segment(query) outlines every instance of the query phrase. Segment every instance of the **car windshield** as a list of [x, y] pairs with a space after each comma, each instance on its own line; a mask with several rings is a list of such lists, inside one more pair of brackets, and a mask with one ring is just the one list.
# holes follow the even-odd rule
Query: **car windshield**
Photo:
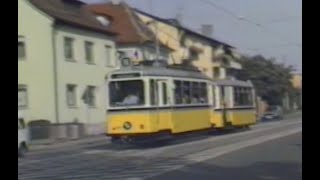
[[141, 80], [130, 80], [128, 81], [116, 81], [110, 82], [109, 87], [110, 106], [113, 107], [130, 106], [134, 106], [143, 105], [144, 103], [144, 88], [143, 81]]

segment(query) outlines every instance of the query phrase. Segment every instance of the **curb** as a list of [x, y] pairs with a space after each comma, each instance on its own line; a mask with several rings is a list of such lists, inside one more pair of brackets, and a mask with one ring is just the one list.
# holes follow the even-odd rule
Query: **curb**
[[72, 139], [60, 140], [43, 140], [35, 141], [30, 143], [30, 149], [33, 151], [44, 150], [53, 149], [61, 147], [67, 147], [75, 145], [81, 145], [93, 143], [98, 141], [102, 141], [105, 140], [106, 142], [109, 141], [110, 138], [105, 136], [106, 135], [94, 135], [96, 136], [92, 136], [80, 139], [70, 140]]
[[[72, 140], [73, 139], [55, 140], [51, 139], [32, 141], [30, 144], [30, 149], [33, 150], [37, 151], [38, 150], [44, 150], [57, 148], [62, 147], [66, 147], [74, 145], [81, 145], [93, 143], [99, 141], [106, 141], [107, 144], [110, 139], [110, 138], [102, 134], [100, 135], [88, 136], [88, 137], [76, 139]], [[293, 112], [283, 115], [287, 118], [293, 116], [302, 114], [302, 111], [296, 111], [298, 112]]]
[[302, 111], [296, 111], [294, 112], [288, 113], [283, 116], [288, 117], [299, 115], [303, 114], [302, 113]]

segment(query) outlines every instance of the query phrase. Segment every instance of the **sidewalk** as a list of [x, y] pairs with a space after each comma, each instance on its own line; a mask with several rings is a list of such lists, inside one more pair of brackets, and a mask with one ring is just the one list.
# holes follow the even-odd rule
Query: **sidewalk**
[[[94, 136], [90, 136], [79, 139], [73, 140], [68, 139], [62, 140], [42, 140], [32, 141], [30, 145], [30, 149], [33, 150], [38, 150], [55, 149], [61, 147], [66, 147], [76, 145], [82, 145], [89, 144], [101, 141], [105, 141], [107, 144], [111, 138], [104, 135], [96, 135]], [[286, 118], [288, 118], [301, 115], [302, 113], [302, 111], [294, 111], [296, 112], [291, 112], [285, 115]]]
[[94, 143], [100, 141], [105, 141], [107, 144], [110, 139], [111, 138], [104, 135], [96, 135], [94, 136], [90, 136], [79, 139], [72, 140], [68, 139], [60, 140], [49, 140], [51, 139], [45, 140], [36, 140], [31, 142], [30, 144], [30, 148], [33, 152], [33, 150], [37, 151], [39, 150], [54, 149], [62, 147], [65, 147], [77, 145], [82, 145]]
[[294, 117], [297, 116], [302, 115], [302, 111], [301, 110], [297, 110], [299, 111], [290, 112], [284, 115], [286, 118]]

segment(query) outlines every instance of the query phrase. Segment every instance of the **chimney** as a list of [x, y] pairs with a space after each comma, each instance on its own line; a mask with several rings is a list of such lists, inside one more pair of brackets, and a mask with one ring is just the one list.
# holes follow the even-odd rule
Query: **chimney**
[[201, 34], [203, 34], [203, 35], [208, 37], [212, 37], [213, 33], [213, 26], [210, 24], [203, 24], [201, 27]]
[[121, 0], [111, 0], [111, 3], [114, 5], [119, 5], [121, 2]]
[[177, 13], [175, 19], [179, 22], [177, 23], [182, 24], [183, 19], [183, 15], [181, 13]]

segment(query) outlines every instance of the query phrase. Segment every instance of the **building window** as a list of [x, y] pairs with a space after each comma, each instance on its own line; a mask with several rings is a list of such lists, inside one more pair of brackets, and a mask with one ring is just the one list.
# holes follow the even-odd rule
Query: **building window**
[[64, 55], [67, 61], [68, 60], [74, 60], [74, 56], [73, 47], [74, 40], [73, 38], [65, 37], [64, 40]]
[[24, 60], [26, 57], [26, 52], [25, 41], [21, 40], [18, 40], [18, 60]]
[[190, 47], [189, 48], [189, 55], [190, 59], [194, 60], [199, 59], [199, 54], [203, 52], [203, 50], [197, 47], [193, 46], [192, 46]]
[[194, 51], [190, 51], [190, 59], [191, 59], [193, 60], [198, 59], [198, 53]]
[[86, 62], [89, 64], [94, 64], [94, 58], [93, 47], [93, 43], [91, 42], [86, 41], [85, 44], [85, 54]]
[[105, 50], [106, 60], [106, 66], [114, 66], [114, 62], [111, 55], [112, 54], [112, 50], [110, 46], [105, 46]]
[[96, 105], [96, 87], [94, 86], [88, 86], [85, 92], [84, 97], [83, 97], [86, 104], [91, 107], [95, 107]]
[[218, 67], [214, 67], [213, 70], [213, 78], [217, 79], [218, 78], [220, 77], [220, 68]]
[[76, 85], [70, 84], [69, 83], [66, 87], [66, 93], [67, 105], [70, 107], [76, 107], [77, 103], [76, 102]]
[[27, 86], [25, 85], [18, 85], [18, 108], [26, 108], [28, 105], [28, 99], [27, 94], [28, 94], [27, 90]]

